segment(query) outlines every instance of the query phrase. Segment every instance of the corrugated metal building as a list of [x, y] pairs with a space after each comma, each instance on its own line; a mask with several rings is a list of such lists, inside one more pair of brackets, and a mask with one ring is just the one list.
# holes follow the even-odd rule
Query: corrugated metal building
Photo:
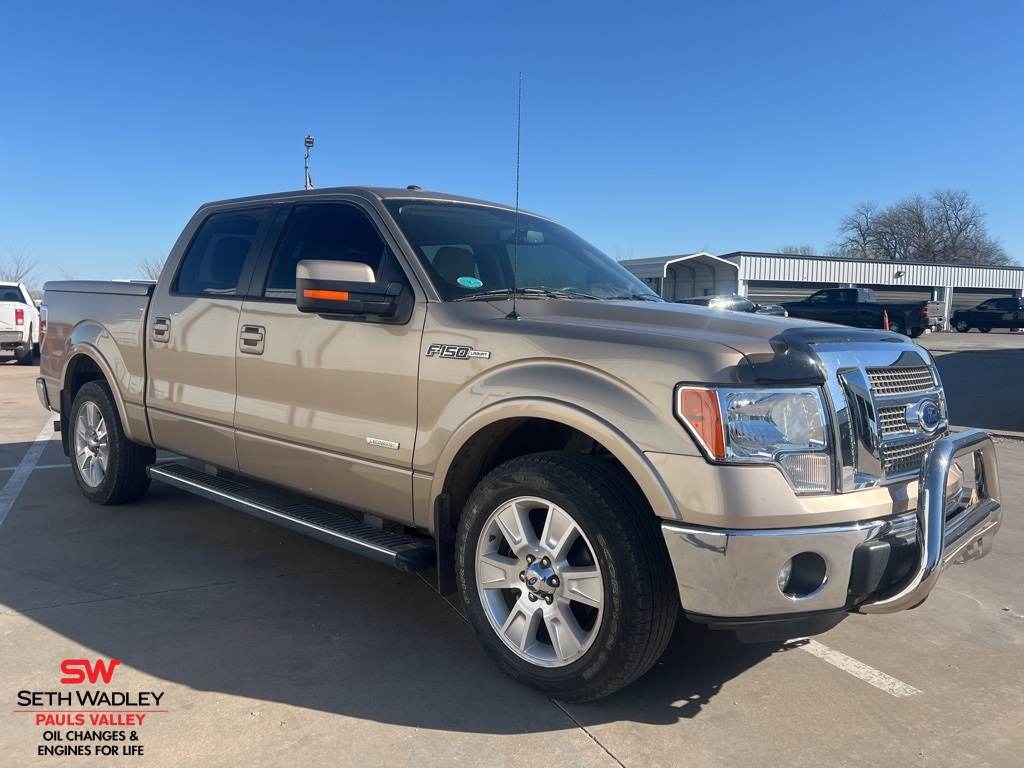
[[798, 300], [822, 288], [850, 286], [873, 288], [882, 298], [893, 301], [931, 300], [942, 302], [946, 308], [945, 317], [949, 318], [955, 309], [975, 306], [985, 299], [994, 296], [1024, 296], [1024, 267], [988, 267], [806, 256], [739, 251], [717, 257], [707, 253], [629, 260], [619, 262], [666, 299], [677, 300], [695, 296], [738, 293], [760, 303], [771, 303]]

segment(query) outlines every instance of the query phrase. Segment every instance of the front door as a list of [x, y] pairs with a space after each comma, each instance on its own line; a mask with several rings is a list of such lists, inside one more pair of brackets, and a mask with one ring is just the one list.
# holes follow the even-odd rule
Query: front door
[[298, 312], [295, 303], [295, 271], [299, 260], [342, 260], [366, 262], [378, 277], [386, 270], [404, 282], [404, 275], [368, 214], [355, 204], [340, 202], [297, 203], [288, 216], [262, 280], [242, 306], [236, 347], [237, 397], [234, 420], [239, 467], [246, 474], [359, 509], [412, 522], [412, 457], [416, 425], [416, 386], [424, 312], [420, 301], [405, 324], [378, 322], [360, 316], [330, 317]]

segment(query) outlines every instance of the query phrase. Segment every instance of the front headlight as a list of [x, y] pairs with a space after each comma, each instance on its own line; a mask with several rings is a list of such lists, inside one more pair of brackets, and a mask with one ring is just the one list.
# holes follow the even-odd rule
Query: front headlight
[[689, 429], [712, 460], [733, 463], [773, 463], [781, 469], [798, 492], [827, 492], [832, 490], [833, 467], [827, 431], [824, 406], [819, 390], [802, 388], [784, 389], [740, 389], [679, 386], [676, 393], [676, 415]]

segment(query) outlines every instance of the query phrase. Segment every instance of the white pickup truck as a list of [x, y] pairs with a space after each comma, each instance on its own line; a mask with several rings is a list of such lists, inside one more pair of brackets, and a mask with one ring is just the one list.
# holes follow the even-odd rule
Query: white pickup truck
[[0, 352], [14, 354], [19, 364], [30, 365], [34, 360], [34, 355], [38, 350], [40, 323], [40, 316], [28, 290], [24, 284], [13, 282], [0, 282]]

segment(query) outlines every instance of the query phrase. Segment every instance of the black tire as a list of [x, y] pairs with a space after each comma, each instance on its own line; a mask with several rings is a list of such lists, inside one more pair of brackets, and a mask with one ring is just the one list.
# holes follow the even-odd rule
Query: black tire
[[969, 332], [971, 329], [971, 325], [965, 320], [957, 320], [954, 327], [957, 331], [963, 333]]
[[68, 422], [72, 469], [77, 483], [84, 496], [95, 504], [114, 505], [135, 501], [147, 491], [151, 481], [145, 468], [155, 462], [155, 448], [135, 444], [127, 439], [109, 387], [105, 381], [91, 381], [81, 387], [74, 400]]
[[897, 318], [889, 317], [889, 332], [905, 335], [906, 333], [906, 325], [902, 318]]
[[992, 330], [991, 327], [985, 326], [979, 326], [978, 330], [982, 333], [988, 333]]
[[[18, 365], [32, 365], [34, 361], [33, 345], [30, 340], [22, 347], [16, 350], [15, 354]], [[32, 335], [32, 329], [30, 326], [28, 338], [31, 339]]]
[[910, 330], [909, 336], [914, 339], [918, 338], [924, 334], [925, 329], [920, 327], [915, 327]]
[[[640, 677], [657, 662], [670, 638], [680, 604], [672, 569], [655, 516], [626, 474], [594, 458], [571, 453], [553, 452], [520, 457], [497, 467], [479, 483], [469, 499], [460, 523], [457, 550], [457, 574], [462, 606], [485, 652], [506, 675], [547, 695], [572, 703], [603, 698]], [[518, 554], [510, 548], [513, 538], [503, 526], [509, 516], [532, 529], [533, 540], [524, 534]], [[477, 569], [482, 566], [502, 575], [480, 587]], [[561, 530], [558, 546], [540, 542], [546, 530]], [[515, 651], [510, 638], [518, 622], [521, 638]], [[557, 634], [560, 627], [572, 634]]]

